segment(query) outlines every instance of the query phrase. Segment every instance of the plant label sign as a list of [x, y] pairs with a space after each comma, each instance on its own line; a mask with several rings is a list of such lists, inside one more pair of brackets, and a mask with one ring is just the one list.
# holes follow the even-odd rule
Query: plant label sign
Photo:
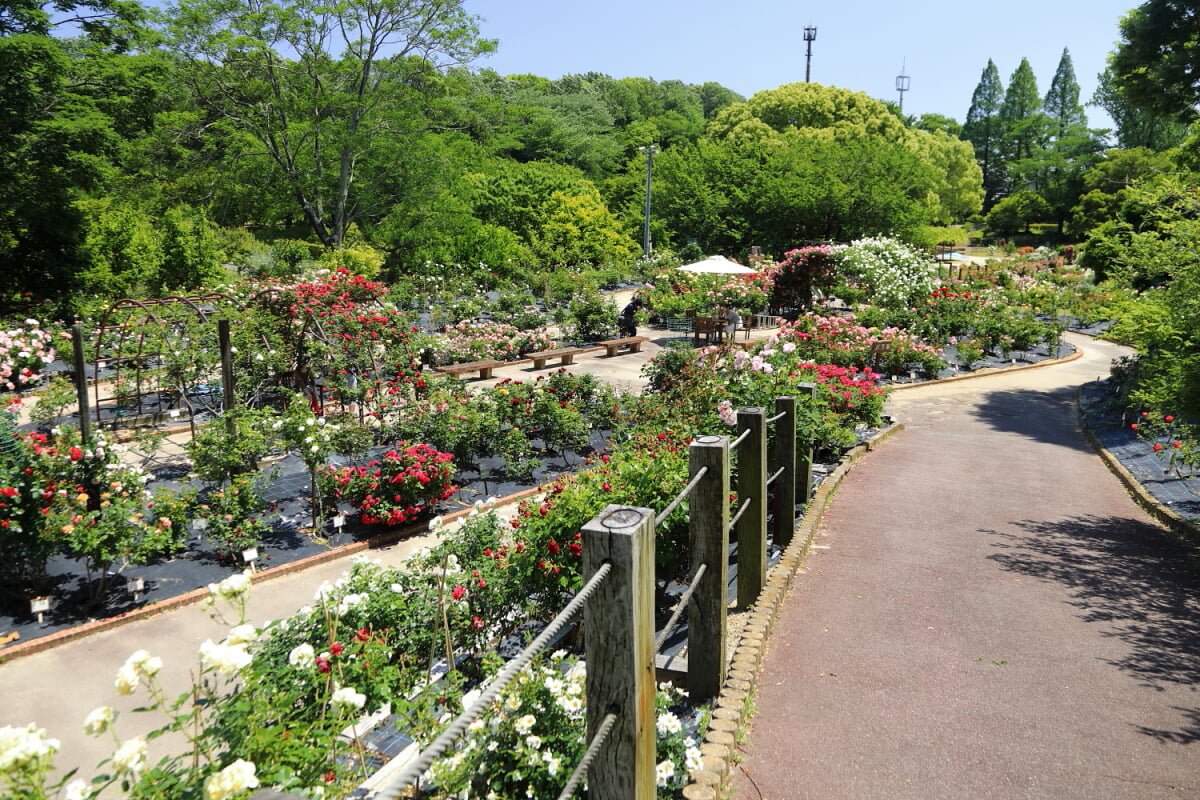
[[30, 608], [31, 612], [37, 615], [38, 623], [43, 625], [44, 619], [44, 614], [50, 610], [50, 596], [42, 596], [30, 599]]

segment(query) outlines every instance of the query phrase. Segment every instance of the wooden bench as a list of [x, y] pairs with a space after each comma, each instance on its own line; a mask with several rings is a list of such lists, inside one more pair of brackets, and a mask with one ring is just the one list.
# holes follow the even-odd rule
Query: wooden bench
[[558, 357], [562, 366], [572, 365], [574, 356], [579, 353], [588, 352], [584, 348], [561, 348], [558, 349], [529, 353], [527, 357], [531, 359], [535, 370], [539, 370], [544, 369], [547, 361]]
[[456, 377], [464, 373], [478, 371], [480, 379], [487, 379], [492, 377], [492, 372], [496, 367], [503, 366], [506, 362], [494, 360], [483, 360], [485, 361], [466, 362], [434, 367], [435, 371], [452, 375]]
[[599, 342], [598, 344], [606, 348], [606, 355], [610, 357], [616, 356], [621, 347], [627, 345], [631, 353], [639, 352], [642, 343], [649, 341], [648, 337], [639, 336], [621, 338]]

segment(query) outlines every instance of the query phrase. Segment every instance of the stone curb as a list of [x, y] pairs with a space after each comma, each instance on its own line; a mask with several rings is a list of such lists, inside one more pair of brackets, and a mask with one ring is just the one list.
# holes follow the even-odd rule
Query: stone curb
[[1125, 486], [1134, 501], [1155, 519], [1184, 540], [1200, 548], [1200, 526], [1180, 515], [1157, 499], [1123, 466], [1115, 455], [1105, 447], [1092, 429], [1085, 424], [1082, 407], [1082, 387], [1080, 387], [1076, 400], [1076, 413], [1077, 423], [1093, 447], [1107, 466]]
[[714, 701], [713, 718], [704, 734], [701, 749], [704, 755], [702, 768], [691, 773], [682, 795], [688, 800], [716, 800], [726, 795], [734, 766], [737, 743], [750, 719], [754, 686], [764, 653], [780, 609], [794, 578], [807, 556], [825, 511], [842, 481], [860, 458], [904, 429], [903, 423], [893, 423], [871, 440], [848, 451], [837, 468], [822, 481], [796, 526], [793, 538], [778, 563], [769, 570], [766, 583], [734, 647], [734, 655], [724, 686]]
[[[133, 622], [167, 613], [204, 600], [211, 595], [206, 588], [199, 588], [144, 607], [132, 610], [116, 616], [92, 621], [18, 644], [0, 650], [0, 662], [43, 652], [57, 646], [83, 638], [92, 634], [117, 628]], [[252, 583], [257, 584], [301, 571], [311, 567], [371, 550], [388, 546], [408, 537], [428, 530], [426, 525], [415, 525], [387, 531], [369, 539], [352, 543], [291, 562], [256, 572], [252, 578]], [[506, 506], [543, 492], [544, 486], [536, 486], [497, 500], [494, 507]], [[473, 508], [464, 508], [441, 516], [443, 521], [451, 522], [469, 514]]]

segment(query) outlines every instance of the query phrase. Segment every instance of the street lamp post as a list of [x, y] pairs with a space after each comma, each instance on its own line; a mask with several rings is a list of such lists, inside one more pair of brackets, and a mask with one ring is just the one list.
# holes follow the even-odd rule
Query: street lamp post
[[651, 202], [652, 157], [660, 151], [654, 144], [637, 148], [646, 155], [646, 173], [644, 219], [643, 236], [643, 259], [649, 259], [651, 251], [650, 224]]
[[816, 39], [817, 33], [817, 27], [809, 25], [803, 29], [803, 39], [806, 43], [806, 64], [805, 83], [810, 82], [810, 74], [812, 50], [812, 42]]

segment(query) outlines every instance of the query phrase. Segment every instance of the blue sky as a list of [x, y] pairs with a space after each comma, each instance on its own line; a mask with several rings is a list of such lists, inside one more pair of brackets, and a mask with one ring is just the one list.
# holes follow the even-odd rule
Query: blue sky
[[[804, 26], [816, 26], [811, 72], [813, 82], [843, 87], [885, 100], [899, 100], [895, 82], [903, 67], [911, 82], [903, 100], [905, 114], [938, 113], [964, 121], [971, 97], [989, 58], [995, 62], [1005, 87], [1023, 57], [1030, 61], [1043, 96], [1049, 87], [1064, 47], [1069, 49], [1084, 102], [1091, 98], [1106, 58], [1119, 38], [1117, 23], [1122, 15], [1139, 4], [1130, 0], [1009, 0], [1003, 3], [937, 0], [878, 0], [811, 3], [777, 0], [616, 0], [464, 0], [465, 9], [482, 18], [481, 33], [499, 41], [498, 53], [475, 64], [505, 74], [530, 73], [550, 78], [593, 70], [619, 77], [675, 79], [696, 85], [713, 80], [745, 96], [805, 78]], [[1087, 107], [1089, 122], [1095, 128], [1112, 124], [1099, 108]]]

